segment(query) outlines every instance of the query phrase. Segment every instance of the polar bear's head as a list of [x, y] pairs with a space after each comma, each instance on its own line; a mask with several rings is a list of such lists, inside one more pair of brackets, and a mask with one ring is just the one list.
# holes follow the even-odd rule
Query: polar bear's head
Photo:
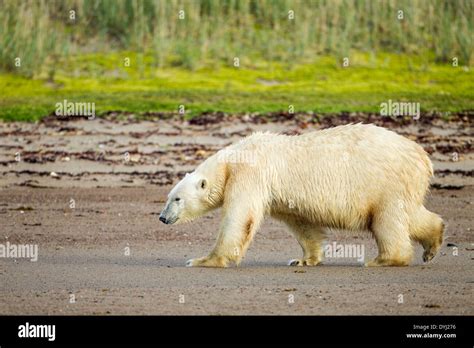
[[203, 209], [207, 204], [207, 200], [209, 184], [207, 179], [194, 172], [190, 174], [188, 173], [169, 193], [166, 205], [160, 215], [160, 221], [166, 224], [173, 224], [188, 221], [203, 214]]
[[205, 214], [210, 211], [222, 205], [223, 189], [223, 181], [219, 174], [220, 171], [218, 167], [206, 165], [202, 165], [193, 172], [186, 175], [170, 192], [165, 206], [159, 217], [160, 221], [166, 224], [176, 224], [190, 221]]

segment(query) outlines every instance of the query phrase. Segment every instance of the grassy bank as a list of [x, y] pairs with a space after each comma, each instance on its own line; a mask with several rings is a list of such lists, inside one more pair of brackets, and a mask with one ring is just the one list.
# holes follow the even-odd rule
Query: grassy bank
[[[27, 76], [33, 76], [46, 69], [54, 77], [57, 61], [72, 55], [88, 53], [109, 53], [115, 51], [129, 50], [148, 54], [154, 67], [181, 66], [190, 69], [199, 69], [209, 59], [226, 62], [236, 57], [289, 63], [328, 54], [341, 58], [348, 56], [351, 49], [366, 51], [419, 54], [425, 51], [432, 52], [437, 61], [449, 62], [455, 56], [463, 66], [472, 64], [474, 17], [473, 0], [217, 0], [20, 0], [0, 0], [0, 68]], [[22, 69], [17, 69], [14, 58], [21, 58]]]
[[[234, 67], [232, 61], [227, 64], [210, 60], [200, 68], [192, 71], [182, 67], [158, 68], [142, 63], [153, 58], [126, 52], [105, 55], [95, 54], [79, 56], [58, 67], [54, 81], [48, 80], [47, 74], [31, 79], [12, 74], [0, 74], [0, 118], [6, 120], [36, 120], [55, 111], [55, 104], [64, 100], [76, 102], [95, 102], [97, 113], [113, 110], [120, 110], [138, 113], [153, 111], [177, 111], [180, 104], [184, 106], [189, 117], [204, 111], [247, 112], [264, 112], [286, 110], [293, 104], [295, 111], [337, 112], [344, 111], [379, 111], [381, 102], [389, 100], [420, 102], [422, 110], [455, 111], [474, 109], [474, 75], [471, 69], [462, 66], [454, 67], [450, 64], [435, 63], [433, 59], [412, 57], [404, 55], [388, 54], [371, 55], [351, 52], [348, 67], [342, 67], [342, 61], [332, 57], [321, 57], [297, 64], [271, 63], [262, 61], [242, 60], [239, 67]], [[124, 66], [124, 58], [130, 58], [130, 67]]]

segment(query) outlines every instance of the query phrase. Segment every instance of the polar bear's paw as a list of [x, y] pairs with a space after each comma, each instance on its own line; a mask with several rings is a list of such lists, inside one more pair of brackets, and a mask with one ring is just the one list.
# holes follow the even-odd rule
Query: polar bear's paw
[[186, 262], [186, 267], [227, 267], [227, 263], [225, 258], [221, 257], [212, 257], [206, 256], [208, 257], [204, 257], [195, 259], [191, 259]]
[[376, 258], [370, 261], [365, 264], [366, 267], [383, 267], [394, 266], [399, 267], [408, 266], [411, 260], [407, 259], [399, 259], [393, 258], [395, 259], [385, 259], [378, 257], [376, 257]]
[[293, 259], [288, 262], [288, 265], [291, 266], [315, 266], [319, 264], [320, 264], [321, 261], [316, 259], [309, 258], [307, 259]]

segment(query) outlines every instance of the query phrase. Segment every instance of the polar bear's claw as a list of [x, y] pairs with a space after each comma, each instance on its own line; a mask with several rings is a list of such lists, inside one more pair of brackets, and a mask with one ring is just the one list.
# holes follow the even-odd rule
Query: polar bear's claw
[[308, 266], [316, 266], [320, 264], [321, 262], [322, 261], [318, 258], [310, 258], [306, 259], [293, 259], [288, 262], [288, 265], [291, 266], [295, 267]]
[[290, 266], [303, 266], [303, 262], [301, 260], [297, 259], [293, 259], [288, 262], [289, 267]]

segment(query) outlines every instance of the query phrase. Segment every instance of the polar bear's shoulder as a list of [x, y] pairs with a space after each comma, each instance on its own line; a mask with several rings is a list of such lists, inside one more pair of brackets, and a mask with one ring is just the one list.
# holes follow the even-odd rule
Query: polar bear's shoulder
[[266, 131], [268, 132], [255, 132], [232, 145], [236, 148], [239, 147], [245, 147], [263, 144], [282, 142], [287, 136], [282, 134], [274, 133]]

